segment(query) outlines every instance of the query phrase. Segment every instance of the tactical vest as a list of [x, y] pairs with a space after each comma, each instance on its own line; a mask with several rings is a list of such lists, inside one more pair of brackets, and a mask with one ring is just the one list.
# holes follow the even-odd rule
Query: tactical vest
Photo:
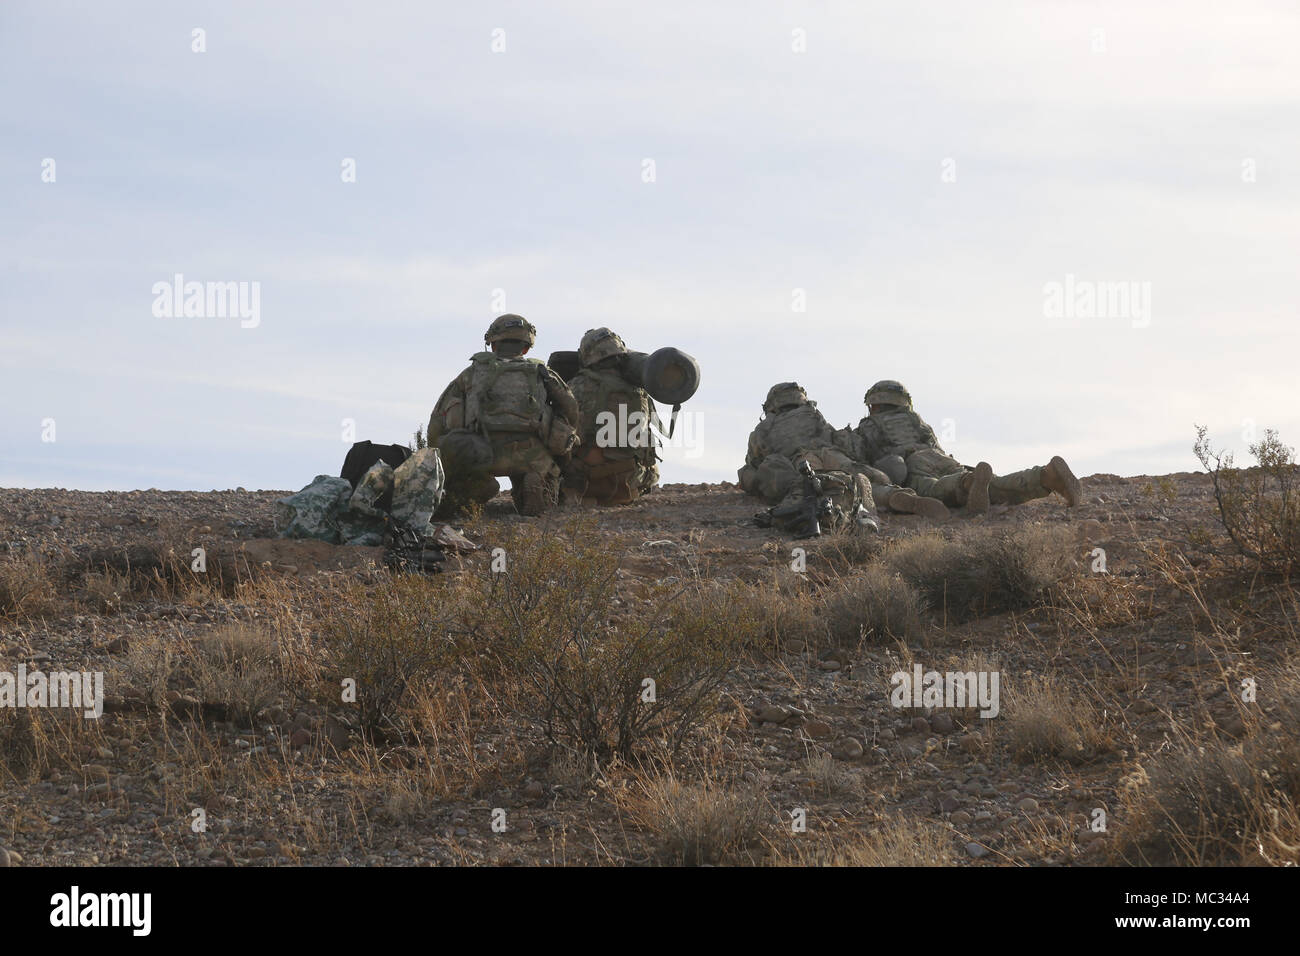
[[467, 393], [465, 427], [488, 434], [497, 432], [530, 433], [545, 439], [549, 405], [542, 373], [544, 365], [540, 360], [524, 357], [504, 358], [489, 352], [479, 352], [472, 357], [473, 379]]
[[650, 467], [657, 461], [656, 448], [658, 440], [651, 426], [659, 426], [647, 391], [629, 383], [617, 370], [584, 368], [569, 383], [580, 410], [581, 447], [601, 447], [606, 458], [633, 458]]
[[915, 446], [936, 447], [931, 430], [914, 410], [905, 408], [896, 408], [875, 413], [861, 421], [858, 432], [867, 442], [877, 457], [893, 454], [904, 455], [906, 450]]
[[763, 418], [757, 427], [759, 441], [767, 454], [775, 453], [788, 457], [805, 450], [809, 450], [831, 444], [833, 440], [833, 431], [813, 402], [808, 402], [793, 409]]

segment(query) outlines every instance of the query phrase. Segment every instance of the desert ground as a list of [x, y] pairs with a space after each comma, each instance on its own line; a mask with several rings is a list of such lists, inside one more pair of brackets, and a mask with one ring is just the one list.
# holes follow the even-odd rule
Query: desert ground
[[[98, 721], [65, 709], [0, 708], [0, 865], [809, 865], [1061, 866], [1300, 862], [1296, 593], [1287, 582], [1252, 573], [1222, 534], [1207, 474], [1087, 477], [1076, 509], [1053, 498], [938, 524], [885, 513], [879, 536], [836, 534], [798, 541], [752, 522], [761, 504], [731, 484], [667, 485], [630, 506], [519, 518], [505, 494], [453, 526], [478, 548], [449, 554], [440, 574], [398, 575], [382, 565], [382, 550], [276, 538], [274, 503], [289, 491], [0, 491], [0, 670], [104, 672], [104, 714]], [[999, 713], [983, 718], [973, 706], [895, 706], [891, 676], [914, 669], [998, 674]], [[193, 570], [193, 549], [204, 549], [206, 569]]]

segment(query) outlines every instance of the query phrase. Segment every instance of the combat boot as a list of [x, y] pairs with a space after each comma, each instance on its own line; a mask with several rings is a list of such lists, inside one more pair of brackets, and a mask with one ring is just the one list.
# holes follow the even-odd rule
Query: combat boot
[[979, 462], [974, 470], [964, 476], [961, 487], [966, 498], [965, 510], [968, 514], [981, 515], [987, 515], [990, 506], [989, 491], [989, 485], [993, 475], [991, 465], [986, 462]]
[[554, 504], [555, 492], [555, 482], [548, 482], [543, 475], [533, 472], [527, 472], [516, 482], [512, 477], [512, 495], [517, 511], [523, 516], [538, 516], [545, 512]]
[[1075, 507], [1080, 500], [1081, 488], [1079, 481], [1063, 458], [1055, 455], [1041, 473], [1041, 482], [1043, 487], [1062, 496], [1065, 500], [1067, 507]]
[[950, 515], [947, 508], [939, 499], [921, 496], [911, 489], [900, 489], [891, 494], [886, 504], [888, 508], [895, 512], [915, 514], [934, 521], [945, 521]]

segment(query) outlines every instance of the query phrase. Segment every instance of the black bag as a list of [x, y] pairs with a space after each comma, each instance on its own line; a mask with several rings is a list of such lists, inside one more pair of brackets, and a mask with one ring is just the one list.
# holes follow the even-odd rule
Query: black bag
[[355, 442], [345, 457], [340, 476], [348, 481], [354, 490], [363, 476], [373, 465], [382, 460], [395, 469], [407, 460], [411, 453], [409, 448], [400, 444], [380, 445], [367, 441]]

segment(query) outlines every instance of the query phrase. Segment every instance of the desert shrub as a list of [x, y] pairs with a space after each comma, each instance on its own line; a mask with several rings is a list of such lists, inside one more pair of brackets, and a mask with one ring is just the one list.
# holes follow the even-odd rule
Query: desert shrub
[[193, 679], [198, 696], [205, 705], [214, 705], [224, 711], [228, 719], [250, 727], [258, 713], [271, 704], [281, 695], [282, 687], [278, 652], [272, 635], [258, 628], [237, 625], [220, 629], [201, 638], [191, 665]]
[[884, 540], [879, 534], [866, 533], [854, 526], [850, 525], [823, 537], [817, 550], [818, 555], [834, 570], [844, 572], [871, 563], [881, 555], [885, 547]]
[[455, 638], [462, 623], [457, 593], [438, 579], [416, 574], [381, 578], [378, 582], [359, 583], [334, 591], [324, 591], [316, 609], [317, 631], [326, 655], [327, 699], [336, 704], [340, 699], [340, 681], [355, 679], [359, 722], [365, 733], [382, 736], [401, 733], [405, 724], [403, 709], [445, 669], [455, 661], [459, 651]]
[[37, 555], [29, 554], [0, 561], [0, 619], [15, 619], [19, 617], [37, 617], [50, 612], [54, 605], [55, 585], [45, 564]]
[[1083, 691], [1069, 686], [1056, 678], [1045, 676], [1030, 676], [1022, 680], [1003, 684], [1002, 688], [1006, 701], [1003, 727], [1012, 754], [1019, 760], [1060, 760], [1070, 763], [1084, 763], [1114, 749], [1115, 743], [1101, 712]]
[[826, 597], [824, 615], [832, 640], [846, 645], [865, 640], [875, 643], [891, 640], [910, 642], [921, 632], [923, 603], [917, 591], [897, 574], [876, 564], [861, 570], [846, 579]]
[[112, 613], [121, 609], [126, 598], [131, 593], [131, 582], [127, 576], [109, 569], [102, 571], [88, 571], [83, 576], [84, 600], [95, 612], [103, 614]]
[[872, 829], [827, 843], [797, 844], [792, 852], [780, 854], [774, 862], [779, 866], [884, 867], [901, 866], [946, 866], [957, 865], [952, 832], [932, 822], [900, 816], [886, 818]]
[[745, 851], [757, 844], [763, 829], [773, 823], [775, 814], [755, 785], [738, 781], [731, 785], [708, 779], [698, 782], [684, 782], [672, 773], [641, 776], [629, 790], [620, 795], [619, 803], [635, 825], [653, 834], [658, 841], [657, 855], [661, 862], [673, 865], [710, 865], [725, 862], [751, 862], [744, 857]]
[[1216, 451], [1211, 447], [1205, 426], [1198, 426], [1194, 452], [1211, 476], [1219, 521], [1239, 554], [1252, 562], [1258, 571], [1289, 576], [1300, 566], [1300, 480], [1293, 449], [1283, 444], [1274, 430], [1266, 430], [1264, 439], [1248, 447], [1257, 464], [1251, 468], [1235, 468], [1232, 455]]
[[684, 641], [711, 643], [724, 639], [758, 654], [791, 644], [815, 643], [825, 629], [816, 614], [815, 602], [805, 582], [792, 574], [754, 583], [734, 581], [723, 583], [698, 582], [682, 591], [666, 609], [668, 629]]
[[1300, 792], [1300, 770], [1294, 741], [1266, 737], [1239, 743], [1220, 740], [1198, 745], [1188, 742], [1177, 751], [1158, 757], [1142, 768], [1121, 795], [1126, 818], [1112, 851], [1124, 863], [1155, 865], [1226, 865], [1257, 864], [1294, 865], [1300, 862], [1300, 816], [1296, 815]]
[[177, 652], [174, 641], [166, 635], [155, 632], [143, 631], [132, 636], [127, 645], [126, 653], [120, 665], [122, 676], [127, 686], [141, 695], [148, 706], [159, 711], [167, 710], [167, 691], [175, 689], [171, 686], [180, 666], [180, 656]]
[[506, 571], [486, 573], [474, 590], [473, 639], [492, 654], [495, 674], [509, 678], [519, 692], [512, 695], [519, 714], [543, 731], [548, 741], [603, 760], [615, 754], [626, 757], [650, 740], [676, 751], [692, 728], [715, 709], [718, 689], [744, 642], [739, 630], [701, 624], [686, 632], [675, 631], [668, 609], [682, 594], [662, 589], [640, 602], [620, 595], [617, 550], [597, 541], [576, 522], [561, 536], [530, 528], [518, 530], [505, 544]]
[[1073, 539], [1067, 529], [1031, 527], [1007, 532], [984, 530], [969, 532], [947, 540], [937, 534], [922, 535], [896, 543], [885, 553], [884, 562], [917, 590], [930, 607], [943, 613], [946, 619], [958, 622], [981, 615], [1037, 606], [1070, 571], [1074, 556]]

